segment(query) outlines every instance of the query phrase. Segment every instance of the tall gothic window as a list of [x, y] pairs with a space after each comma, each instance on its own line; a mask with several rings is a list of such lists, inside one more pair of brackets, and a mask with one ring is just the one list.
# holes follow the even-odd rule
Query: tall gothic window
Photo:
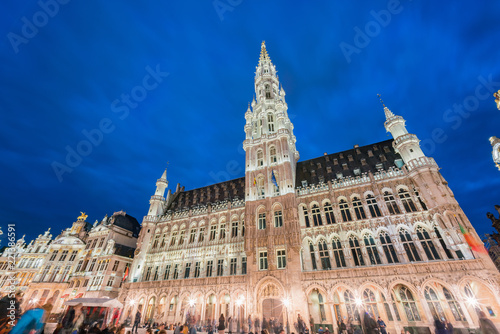
[[366, 217], [363, 206], [361, 201], [358, 197], [354, 197], [352, 200], [353, 207], [357, 218], [358, 220], [365, 219], [366, 219]]
[[419, 202], [422, 207], [423, 210], [427, 211], [427, 207], [421, 198], [416, 188], [414, 186], [414, 192]]
[[456, 321], [466, 321], [466, 319], [460, 306], [454, 297], [447, 288], [443, 288], [443, 292], [446, 300], [448, 303], [450, 309]]
[[257, 180], [257, 195], [258, 199], [264, 199], [265, 197], [264, 179], [263, 177], [259, 177]]
[[270, 85], [265, 85], [265, 91], [266, 99], [270, 99], [271, 97], [271, 90]]
[[267, 255], [267, 251], [263, 251], [259, 252], [259, 270], [267, 270], [268, 268], [268, 262]]
[[377, 318], [379, 315], [376, 298], [375, 295], [372, 290], [368, 289], [365, 289], [363, 293], [363, 298], [364, 306], [366, 310], [369, 314], [375, 318]]
[[331, 264], [329, 254], [327, 247], [327, 245], [325, 241], [320, 241], [318, 245], [319, 249], [319, 255], [323, 271], [324, 270], [330, 270], [331, 268]]
[[263, 230], [261, 229], [266, 229], [266, 213], [264, 212], [260, 213], [259, 212], [258, 219], [258, 229]]
[[435, 227], [434, 230], [439, 241], [446, 254], [449, 259], [453, 259], [453, 256], [451, 252], [448, 248], [442, 236], [437, 227]]
[[277, 269], [284, 269], [286, 266], [286, 251], [283, 249], [279, 250], [277, 250]]
[[400, 211], [395, 199], [393, 195], [390, 193], [386, 191], [385, 193], [384, 191], [384, 199], [388, 208], [390, 214], [392, 215], [396, 214], [400, 214]]
[[160, 248], [163, 249], [165, 247], [167, 238], [167, 234], [165, 233], [163, 233], [161, 241]]
[[282, 227], [283, 225], [283, 221], [282, 212], [281, 210], [278, 210], [274, 211], [274, 227]]
[[412, 322], [421, 320], [420, 317], [414, 298], [411, 292], [407, 287], [403, 286], [402, 285], [399, 289], [399, 293], [402, 304], [408, 321]]
[[406, 253], [410, 262], [418, 261], [422, 261], [417, 251], [412, 238], [408, 231], [402, 229], [399, 231], [399, 235]]
[[215, 224], [211, 226], [210, 233], [209, 241], [211, 241], [215, 240], [217, 228], [217, 227]]
[[357, 308], [356, 301], [354, 295], [350, 290], [346, 290], [344, 293], [344, 299], [347, 311], [348, 317], [348, 318], [353, 319], [356, 321], [360, 321], [359, 313]]
[[332, 242], [332, 247], [333, 253], [335, 260], [337, 268], [346, 267], [346, 264], [344, 255], [339, 238], [334, 238]]
[[445, 318], [445, 316], [441, 305], [437, 294], [435, 290], [428, 286], [427, 286], [424, 291], [424, 295], [434, 320], [439, 319]]
[[399, 196], [404, 207], [406, 212], [413, 212], [417, 211], [416, 207], [408, 191], [408, 190], [401, 188], [398, 193]]
[[268, 130], [269, 132], [273, 132], [275, 131], [274, 120], [274, 116], [270, 113], [269, 113], [267, 118], [268, 126]]
[[417, 235], [426, 254], [428, 259], [431, 260], [436, 260], [440, 259], [440, 257], [435, 247], [427, 230], [421, 227], [420, 226], [417, 230]]
[[313, 270], [317, 270], [317, 266], [315, 252], [314, 247], [312, 243], [309, 243], [309, 247], [311, 259], [312, 268]]
[[179, 238], [178, 245], [182, 245], [184, 241], [185, 230], [181, 230], [179, 236]]
[[324, 206], [324, 210], [327, 224], [330, 225], [335, 223], [335, 219], [332, 206], [331, 203], [327, 202], [326, 202]]
[[369, 235], [370, 234], [365, 234], [364, 239], [364, 241], [368, 256], [372, 265], [379, 264], [381, 264], [380, 258], [376, 246], [373, 236]]
[[219, 238], [220, 240], [225, 239], [226, 235], [226, 229], [225, 231], [226, 224], [224, 223], [223, 222], [220, 226], [220, 231]]
[[173, 231], [171, 237], [171, 239], [170, 246], [174, 246], [176, 241], [177, 231]]
[[306, 207], [303, 207], [303, 211], [305, 223], [306, 227], [310, 227], [310, 224], [308, 212]]
[[351, 250], [354, 262], [356, 266], [361, 266], [365, 265], [364, 259], [361, 251], [361, 247], [360, 245], [357, 237], [351, 235], [349, 239], [349, 243]]
[[399, 263], [399, 261], [396, 253], [391, 240], [390, 237], [387, 232], [382, 232], [379, 236], [386, 258], [389, 264], [390, 263]]
[[199, 231], [198, 242], [199, 243], [203, 242], [204, 240], [204, 232], [205, 228], [203, 227], [201, 227]]
[[382, 215], [377, 203], [377, 202], [373, 195], [369, 194], [370, 195], [367, 195], [366, 199], [370, 213], [372, 218], [379, 217], [383, 216]]
[[263, 152], [262, 150], [258, 150], [257, 153], [257, 166], [263, 166]]
[[[271, 146], [269, 150], [270, 152], [270, 162], [272, 163], [276, 163], [277, 161], [276, 147], [275, 146]], [[273, 126], [274, 128], [274, 125]]]
[[237, 237], [238, 233], [238, 221], [233, 221], [232, 224], [231, 233], [231, 237], [233, 238]]
[[312, 214], [314, 226], [321, 226], [323, 225], [320, 212], [318, 205], [314, 204], [312, 208]]
[[345, 222], [352, 221], [351, 213], [350, 213], [348, 204], [345, 199], [341, 199], [343, 200], [340, 200], [339, 205], [343, 221]]
[[191, 229], [190, 234], [189, 243], [194, 243], [196, 236], [196, 229], [192, 228], [194, 229]]

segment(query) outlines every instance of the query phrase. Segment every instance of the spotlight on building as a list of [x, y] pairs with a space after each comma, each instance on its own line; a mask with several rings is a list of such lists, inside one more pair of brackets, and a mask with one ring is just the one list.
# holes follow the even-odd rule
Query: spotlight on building
[[239, 306], [243, 305], [244, 301], [244, 297], [242, 296], [241, 296], [236, 300], [236, 304], [239, 308]]
[[188, 302], [189, 306], [192, 307], [194, 306], [196, 302], [195, 299], [190, 299]]
[[288, 309], [290, 305], [290, 300], [287, 296], [286, 298], [283, 298], [282, 301], [283, 305]]
[[364, 302], [360, 299], [362, 298], [356, 297], [355, 300], [354, 300], [357, 307], [361, 307], [363, 303]]
[[466, 303], [470, 306], [476, 308], [479, 306], [478, 300], [474, 297], [472, 296], [468, 296], [464, 299], [466, 299]]

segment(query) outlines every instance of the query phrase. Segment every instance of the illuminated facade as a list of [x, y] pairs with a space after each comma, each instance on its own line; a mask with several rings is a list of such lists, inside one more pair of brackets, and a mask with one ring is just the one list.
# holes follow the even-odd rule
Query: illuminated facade
[[405, 120], [384, 106], [385, 127], [393, 139], [299, 162], [293, 126], [288, 116], [284, 90], [281, 86], [274, 67], [263, 43], [255, 77], [255, 98], [244, 115], [246, 120], [243, 147], [246, 152], [245, 177], [187, 191], [179, 185], [164, 196], [168, 185], [166, 170], [157, 182], [155, 194], [151, 197], [149, 212], [144, 218], [128, 283], [123, 285], [119, 298], [125, 305], [123, 318], [133, 318], [137, 309], [142, 311], [143, 321], [175, 323], [188, 319], [204, 323], [213, 322], [222, 313], [235, 319], [237, 327], [250, 318], [274, 318], [296, 332], [293, 326], [299, 314], [316, 326], [336, 328], [340, 319], [356, 324], [360, 313], [365, 310], [384, 319], [390, 332], [400, 332], [404, 326], [434, 328], [434, 318], [446, 318], [457, 328], [478, 328], [478, 310], [484, 310], [498, 326], [500, 310], [500, 276], [489, 256], [471, 252], [460, 230], [460, 225], [478, 239], [477, 234], [460, 207], [434, 159], [425, 156], [420, 147], [418, 137], [406, 131]]

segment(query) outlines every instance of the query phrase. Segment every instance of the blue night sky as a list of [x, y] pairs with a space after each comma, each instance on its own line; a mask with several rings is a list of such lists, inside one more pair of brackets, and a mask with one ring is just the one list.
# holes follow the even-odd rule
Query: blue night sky
[[[407, 119], [407, 129], [421, 138], [425, 154], [435, 158], [455, 195], [479, 234], [491, 231], [491, 223], [484, 215], [500, 202], [500, 174], [492, 160], [489, 136], [500, 136], [499, 115], [492, 93], [500, 88], [498, 45], [500, 38], [500, 1], [356, 1], [272, 1], [228, 0], [206, 1], [93, 1], [43, 0], [39, 1], [3, 1], [0, 5], [1, 64], [0, 117], [1, 163], [0, 219], [4, 232], [7, 223], [16, 223], [18, 237], [25, 233], [28, 241], [52, 226], [54, 236], [75, 221], [81, 210], [89, 214], [89, 223], [122, 209], [142, 222], [159, 177], [169, 161], [168, 178], [173, 191], [177, 183], [191, 189], [244, 175], [244, 114], [254, 92], [253, 81], [262, 39], [277, 69], [284, 89], [302, 160], [388, 139], [383, 124], [385, 115], [376, 94], [380, 93], [389, 109]], [[67, 152], [75, 150], [86, 153], [79, 158]], [[95, 144], [85, 145], [89, 135]], [[0, 245], [5, 245], [5, 233]]]

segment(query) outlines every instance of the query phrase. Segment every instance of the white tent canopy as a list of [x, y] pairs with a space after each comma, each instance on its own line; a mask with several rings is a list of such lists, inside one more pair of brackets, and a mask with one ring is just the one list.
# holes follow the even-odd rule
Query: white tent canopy
[[82, 304], [82, 306], [105, 307], [110, 308], [123, 308], [123, 304], [117, 300], [116, 299], [104, 298], [77, 298], [75, 299], [69, 300], [65, 302], [64, 301], [64, 305], [71, 306], [75, 306], [79, 304]]

